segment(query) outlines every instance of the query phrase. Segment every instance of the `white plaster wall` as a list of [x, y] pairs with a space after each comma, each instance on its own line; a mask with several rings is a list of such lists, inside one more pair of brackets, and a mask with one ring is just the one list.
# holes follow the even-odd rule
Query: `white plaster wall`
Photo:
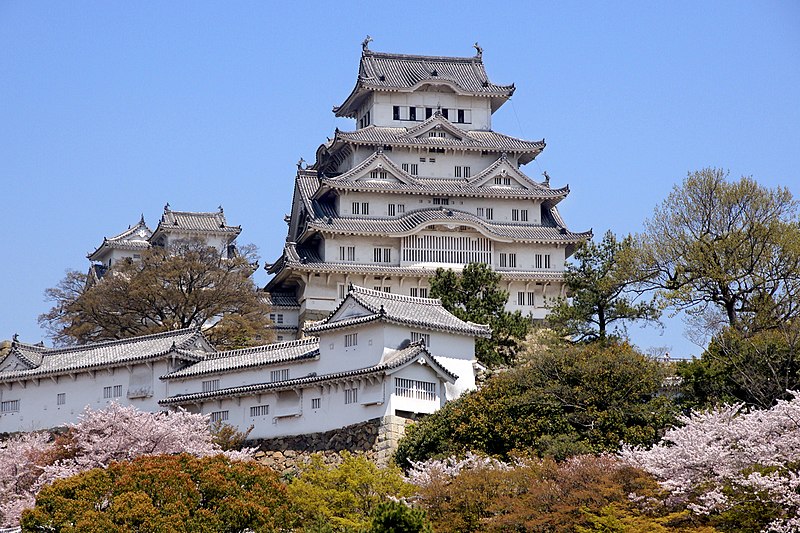
[[[417, 363], [413, 363], [388, 376], [387, 383], [387, 388], [391, 391], [389, 413], [394, 415], [396, 411], [406, 411], [414, 413], [432, 413], [439, 409], [446, 401], [444, 394], [444, 383], [438, 375], [428, 366]], [[425, 400], [397, 395], [395, 378], [400, 378], [436, 383], [435, 400]]]
[[385, 346], [395, 348], [401, 345], [404, 340], [411, 340], [411, 331], [430, 334], [430, 342], [427, 346], [431, 354], [437, 356], [442, 356], [471, 361], [474, 359], [474, 339], [470, 336], [448, 333], [430, 328], [420, 327], [402, 326], [394, 324], [385, 324]]
[[[385, 344], [385, 325], [378, 322], [373, 322], [354, 328], [347, 328], [324, 331], [319, 334], [320, 346], [320, 360], [317, 366], [319, 374], [331, 373], [364, 368], [376, 365], [380, 362]], [[357, 333], [357, 342], [355, 346], [345, 347], [345, 335]]]
[[[131, 374], [140, 372], [148, 367], [144, 364], [132, 365], [130, 370], [125, 367], [98, 370], [94, 375], [84, 372], [75, 375], [74, 379], [68, 375], [27, 381], [24, 385], [20, 383], [0, 383], [0, 397], [3, 401], [20, 399], [20, 409], [18, 413], [0, 413], [0, 432], [29, 431], [57, 427], [69, 422], [74, 422], [87, 405], [94, 409], [102, 409], [113, 401], [126, 405], [132, 405], [141, 410], [155, 412], [162, 410], [156, 402], [166, 396], [166, 386], [158, 377], [170, 371], [167, 361], [162, 360], [152, 364], [152, 394], [145, 398], [127, 398], [131, 382]], [[122, 396], [108, 399], [103, 398], [103, 387], [122, 385]], [[57, 397], [58, 393], [65, 393], [65, 405], [57, 405]]]
[[[409, 93], [373, 93], [374, 99], [371, 103], [372, 119], [373, 123], [379, 126], [402, 127], [412, 127], [425, 120], [425, 107], [431, 107], [435, 112], [438, 107], [451, 109], [449, 120], [455, 123], [456, 117], [454, 109], [471, 109], [471, 123], [458, 123], [458, 127], [467, 130], [491, 130], [491, 118], [490, 99], [481, 97], [462, 96], [456, 95], [449, 87], [442, 87], [438, 91], [434, 89]], [[393, 120], [393, 109], [395, 105], [404, 107], [415, 106], [423, 108], [417, 110], [417, 121], [401, 120]]]

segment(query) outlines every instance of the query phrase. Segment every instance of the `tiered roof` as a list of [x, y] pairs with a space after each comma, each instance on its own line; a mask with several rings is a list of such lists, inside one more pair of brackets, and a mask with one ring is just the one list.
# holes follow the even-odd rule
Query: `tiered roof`
[[87, 254], [87, 258], [91, 261], [98, 260], [108, 249], [116, 249], [134, 251], [147, 250], [150, 246], [149, 239], [153, 233], [147, 226], [143, 216], [143, 214], [138, 223], [135, 224], [116, 236], [104, 238], [103, 242], [94, 251]]
[[[509, 136], [490, 130], [464, 130], [443, 117], [439, 112], [413, 128], [398, 127], [388, 127], [372, 125], [350, 132], [336, 130], [333, 139], [322, 145], [318, 151], [318, 159], [326, 153], [333, 153], [347, 145], [372, 146], [386, 146], [410, 148], [442, 148], [470, 152], [505, 152], [519, 154], [520, 165], [528, 163], [541, 153], [546, 145], [544, 139], [540, 141], [529, 141]], [[451, 133], [449, 137], [432, 137], [420, 134], [430, 130], [441, 130]]]
[[312, 373], [304, 377], [274, 382], [267, 382], [249, 385], [218, 389], [213, 391], [176, 395], [159, 401], [159, 405], [179, 405], [204, 400], [246, 396], [263, 392], [270, 392], [295, 389], [303, 386], [327, 383], [346, 382], [358, 378], [384, 375], [398, 370], [403, 367], [416, 361], [422, 359], [448, 382], [453, 383], [459, 378], [443, 366], [428, 351], [422, 343], [417, 342], [392, 353], [377, 365], [357, 369], [319, 375]]
[[298, 340], [240, 349], [220, 352], [210, 355], [203, 360], [186, 368], [170, 373], [159, 378], [165, 380], [187, 378], [210, 374], [215, 374], [244, 369], [307, 360], [319, 358], [319, 340], [315, 338], [306, 338]]
[[214, 234], [228, 236], [230, 242], [241, 233], [241, 226], [231, 226], [227, 225], [222, 207], [220, 207], [218, 212], [194, 212], [172, 211], [168, 203], [157, 227], [150, 239], [152, 243], [162, 234], [174, 233], [203, 235]]
[[[328, 330], [358, 325], [378, 320], [397, 324], [488, 338], [492, 334], [489, 326], [461, 320], [446, 310], [439, 299], [413, 297], [373, 290], [358, 286], [351, 286], [348, 296], [327, 319], [309, 325], [304, 328], [306, 333], [315, 334]], [[353, 300], [367, 311], [355, 317], [338, 318], [337, 313], [342, 307]]]
[[489, 80], [482, 59], [481, 49], [477, 46], [478, 54], [472, 57], [449, 57], [395, 54], [375, 52], [364, 46], [360, 62], [357, 82], [351, 93], [343, 103], [333, 109], [337, 116], [354, 118], [356, 111], [367, 96], [373, 91], [394, 92], [411, 92], [425, 85], [446, 85], [459, 94], [491, 98], [493, 111], [500, 107], [513, 93], [515, 89], [514, 85], [496, 85]]
[[62, 348], [47, 348], [15, 342], [7, 357], [15, 356], [18, 360], [29, 365], [29, 369], [0, 373], [0, 382], [14, 381], [88, 371], [157, 359], [173, 353], [180, 359], [192, 362], [203, 360], [206, 354], [215, 351], [196, 327], [119, 340]]
[[[409, 266], [391, 266], [378, 264], [360, 263], [326, 262], [312, 249], [305, 248], [294, 243], [287, 243], [280, 258], [266, 270], [271, 274], [276, 274], [286, 269], [299, 272], [332, 273], [356, 275], [382, 275], [387, 276], [396, 275], [422, 277], [431, 277], [435, 276], [435, 271], [429, 268]], [[528, 281], [563, 281], [563, 272], [550, 270], [511, 270], [502, 272], [504, 279]], [[268, 285], [268, 290], [275, 286], [279, 286], [279, 278], [273, 278]]]

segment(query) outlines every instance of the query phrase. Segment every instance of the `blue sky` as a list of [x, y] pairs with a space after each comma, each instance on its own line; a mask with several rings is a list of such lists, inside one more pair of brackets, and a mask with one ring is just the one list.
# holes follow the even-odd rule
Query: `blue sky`
[[[728, 168], [732, 177], [751, 175], [767, 186], [785, 185], [800, 196], [800, 9], [800, 2], [403, 2], [270, 3], [262, 2], [49, 2], [0, 0], [0, 175], [4, 220], [0, 224], [1, 272], [0, 340], [17, 332], [24, 341], [43, 340], [36, 318], [49, 307], [42, 292], [57, 283], [67, 269], [87, 269], [86, 253], [143, 216], [153, 228], [167, 201], [177, 210], [211, 211], [223, 204], [229, 223], [243, 225], [240, 242], [257, 244], [265, 261], [276, 259], [286, 235], [282, 216], [289, 210], [295, 164], [300, 157], [313, 161], [316, 148], [337, 128], [354, 129], [352, 121], [335, 119], [330, 109], [348, 95], [355, 81], [362, 39], [370, 33], [374, 50], [400, 53], [469, 56], [478, 40], [492, 82], [517, 84], [515, 96], [494, 115], [494, 130], [529, 139], [547, 139], [546, 151], [523, 169], [534, 178], [547, 170], [555, 187], [568, 183], [573, 191], [559, 207], [572, 230], [639, 232], [644, 221], [687, 172], [709, 166]], [[631, 329], [632, 338], [643, 348], [665, 346], [678, 357], [701, 352], [684, 337], [684, 325], [677, 319], [669, 321], [665, 331]]]

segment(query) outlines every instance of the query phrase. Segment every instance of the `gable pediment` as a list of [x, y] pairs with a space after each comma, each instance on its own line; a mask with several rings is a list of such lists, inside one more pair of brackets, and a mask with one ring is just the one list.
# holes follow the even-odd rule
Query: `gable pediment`
[[373, 315], [374, 313], [356, 301], [351, 298], [346, 300], [334, 314], [326, 321], [329, 323], [333, 323], [344, 320], [354, 318]]
[[471, 184], [479, 188], [495, 189], [516, 189], [531, 190], [537, 187], [535, 183], [504, 157], [501, 157], [498, 161], [476, 176], [471, 180]]

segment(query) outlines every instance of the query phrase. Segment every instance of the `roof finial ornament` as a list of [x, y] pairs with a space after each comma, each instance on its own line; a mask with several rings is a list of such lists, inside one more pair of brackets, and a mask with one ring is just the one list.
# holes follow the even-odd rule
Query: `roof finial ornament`
[[167, 202], [164, 207], [164, 210], [165, 212], [170, 210], [170, 206], [169, 202]]
[[369, 43], [374, 40], [368, 34], [362, 43], [362, 51], [365, 52], [369, 50]]
[[544, 183], [549, 189], [550, 185], [550, 177], [547, 172], [546, 170], [541, 174], [543, 175], [545, 179]]
[[305, 160], [305, 159], [301, 157], [298, 161], [297, 164], [297, 166], [298, 170], [302, 170], [304, 168]]
[[18, 344], [18, 334], [16, 333], [14, 333], [12, 337], [12, 344]]
[[477, 41], [473, 45], [476, 50], [476, 57], [480, 59], [481, 57], [482, 59], [483, 48], [479, 45]]
[[218, 207], [219, 212], [220, 214], [224, 213], [224, 210], [222, 205], [220, 204]]
[[143, 213], [142, 212], [139, 223], [140, 224], [144, 225], [145, 223], [145, 221]]
[[381, 316], [385, 316], [386, 314], [386, 312], [383, 304], [382, 303], [380, 309], [379, 313]]

